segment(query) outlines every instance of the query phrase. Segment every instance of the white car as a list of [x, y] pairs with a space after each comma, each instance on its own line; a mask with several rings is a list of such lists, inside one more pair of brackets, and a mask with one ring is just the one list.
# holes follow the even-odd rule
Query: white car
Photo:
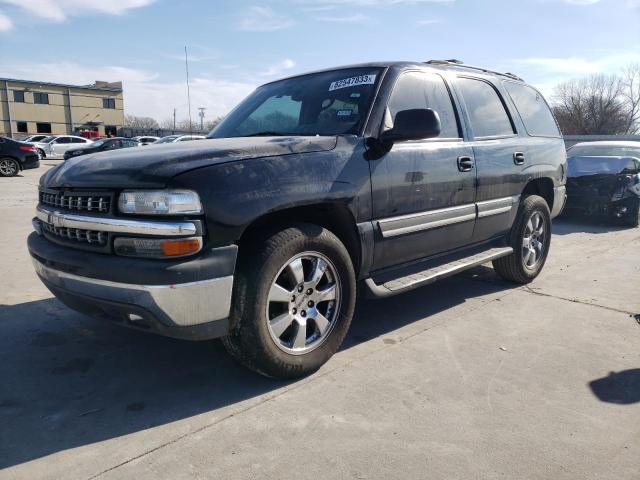
[[160, 139], [160, 137], [154, 136], [135, 136], [137, 137], [132, 137], [132, 140], [137, 141], [139, 146], [142, 146], [154, 143], [158, 140]]
[[35, 135], [31, 135], [27, 136], [17, 139], [16, 140], [27, 143], [35, 143], [41, 141], [45, 138], [49, 136], [50, 135], [42, 134], [39, 134]]
[[32, 144], [36, 147], [41, 158], [63, 158], [66, 151], [73, 148], [93, 143], [93, 141], [82, 137], [69, 135], [53, 135]]
[[206, 137], [202, 135], [190, 135], [171, 135], [163, 137], [156, 141], [154, 144], [171, 143], [181, 142], [188, 141], [205, 139]]

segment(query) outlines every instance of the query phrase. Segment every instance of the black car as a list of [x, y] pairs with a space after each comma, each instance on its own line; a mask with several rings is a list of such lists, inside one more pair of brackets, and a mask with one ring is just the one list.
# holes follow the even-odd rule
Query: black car
[[552, 219], [560, 213], [565, 202], [566, 156], [564, 143], [550, 109], [539, 92], [514, 75], [498, 73], [449, 61], [433, 61], [425, 63], [374, 63], [326, 70], [271, 82], [256, 89], [214, 129], [206, 140], [152, 145], [138, 149], [126, 149], [66, 162], [42, 175], [34, 229], [27, 242], [38, 276], [57, 297], [74, 309], [140, 329], [188, 339], [222, 338], [229, 352], [242, 363], [267, 376], [283, 378], [300, 377], [316, 370], [336, 352], [349, 329], [358, 290], [375, 298], [403, 293], [489, 261], [499, 275], [520, 284], [531, 282], [542, 270], [550, 248]]
[[67, 150], [64, 154], [64, 159], [66, 160], [70, 158], [88, 154], [101, 152], [104, 151], [115, 150], [123, 148], [136, 147], [138, 146], [138, 142], [132, 139], [116, 137], [117, 138], [107, 138], [98, 140], [81, 147]]
[[[640, 148], [638, 148], [638, 157], [624, 156], [598, 156], [598, 148], [584, 148], [569, 150], [567, 189], [567, 203], [565, 209], [567, 215], [575, 214], [598, 219], [608, 219], [626, 226], [637, 227], [639, 223], [640, 213]], [[586, 152], [594, 152], [590, 157]], [[622, 153], [609, 151], [604, 153]]]
[[40, 159], [35, 147], [27, 143], [21, 142], [5, 137], [0, 137], [0, 176], [9, 177], [17, 175], [19, 171], [27, 169], [38, 168], [40, 164]]

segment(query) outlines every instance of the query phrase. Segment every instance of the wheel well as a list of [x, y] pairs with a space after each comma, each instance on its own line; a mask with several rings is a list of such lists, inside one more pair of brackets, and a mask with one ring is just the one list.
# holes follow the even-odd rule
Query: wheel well
[[23, 167], [21, 163], [18, 158], [14, 157], [10, 155], [0, 155], [0, 159], [7, 158], [13, 160], [17, 163], [18, 167], [18, 170], [21, 171], [23, 170]]
[[323, 227], [330, 231], [339, 238], [346, 248], [350, 256], [357, 276], [360, 264], [361, 250], [359, 236], [354, 217], [346, 206], [336, 203], [325, 203], [321, 204], [314, 204], [280, 210], [264, 215], [252, 222], [243, 232], [238, 242], [241, 255], [244, 246], [265, 230], [277, 230], [285, 228], [295, 223], [312, 223]]
[[548, 178], [540, 178], [529, 181], [522, 192], [522, 197], [533, 194], [538, 195], [545, 199], [550, 211], [553, 209], [554, 199], [554, 190], [553, 181]]

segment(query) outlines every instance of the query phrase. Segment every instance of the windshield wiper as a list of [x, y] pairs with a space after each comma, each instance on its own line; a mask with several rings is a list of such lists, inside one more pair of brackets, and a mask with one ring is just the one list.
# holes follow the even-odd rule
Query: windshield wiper
[[281, 132], [271, 131], [260, 131], [262, 132], [258, 132], [250, 134], [242, 135], [242, 136], [246, 137], [267, 136], [296, 136], [300, 134], [294, 133]]

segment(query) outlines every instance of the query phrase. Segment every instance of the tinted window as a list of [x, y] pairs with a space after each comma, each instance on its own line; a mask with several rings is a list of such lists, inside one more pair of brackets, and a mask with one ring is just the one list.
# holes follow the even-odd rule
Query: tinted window
[[28, 122], [16, 122], [17, 131], [23, 133], [24, 133], [28, 132], [27, 123]]
[[72, 138], [71, 141], [73, 143], [85, 143], [87, 142], [83, 139], [79, 138]]
[[72, 143], [70, 137], [60, 137], [56, 139], [54, 143], [61, 144], [67, 144]]
[[36, 123], [36, 128], [38, 133], [51, 133], [51, 124], [49, 123]]
[[393, 121], [397, 113], [402, 110], [430, 108], [438, 113], [441, 123], [441, 131], [440, 138], [460, 138], [456, 116], [449, 92], [442, 78], [438, 75], [418, 72], [411, 72], [402, 75], [397, 82], [388, 105], [389, 112]]
[[573, 156], [627, 156], [640, 158], [640, 146], [636, 147], [622, 146], [607, 146], [597, 145], [593, 146], [587, 145], [582, 146], [574, 146], [568, 150], [568, 155]]
[[513, 101], [522, 119], [528, 134], [534, 136], [544, 136], [559, 137], [560, 135], [556, 122], [547, 104], [541, 94], [529, 86], [512, 82], [504, 82], [505, 87]]
[[14, 102], [24, 103], [25, 102], [24, 91], [15, 91], [13, 92], [14, 96]]
[[481, 80], [465, 78], [458, 78], [458, 84], [464, 98], [473, 131], [475, 137], [485, 137], [510, 135], [514, 134], [514, 130], [507, 112], [496, 90], [489, 84]]
[[103, 108], [108, 109], [115, 109], [115, 99], [111, 98], [103, 98]]
[[568, 177], [576, 177], [588, 175], [605, 174], [629, 174], [637, 172], [638, 164], [635, 160], [627, 158], [590, 157], [589, 157], [570, 157], [568, 160]]
[[49, 98], [47, 93], [35, 92], [34, 93], [34, 103], [37, 104], [49, 104]]

